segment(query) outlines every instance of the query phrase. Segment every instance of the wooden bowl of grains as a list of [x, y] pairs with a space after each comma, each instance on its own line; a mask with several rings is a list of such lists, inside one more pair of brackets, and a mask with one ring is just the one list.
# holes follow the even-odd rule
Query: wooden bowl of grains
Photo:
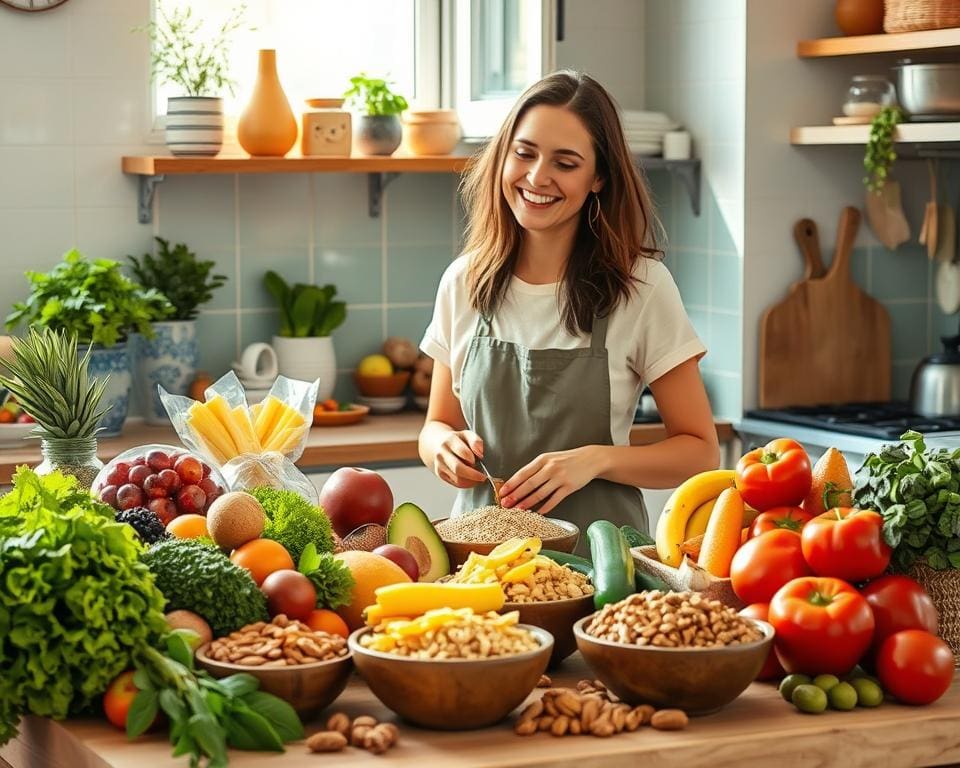
[[445, 518], [434, 521], [434, 526], [448, 553], [451, 571], [464, 563], [471, 552], [486, 555], [503, 542], [515, 537], [537, 537], [541, 539], [543, 549], [572, 553], [578, 543], [580, 531], [574, 523], [544, 516], [528, 510], [503, 508], [492, 505], [455, 518]]

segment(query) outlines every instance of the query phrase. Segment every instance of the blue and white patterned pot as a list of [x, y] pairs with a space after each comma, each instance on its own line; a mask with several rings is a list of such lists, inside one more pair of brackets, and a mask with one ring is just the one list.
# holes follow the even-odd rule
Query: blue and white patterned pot
[[139, 338], [136, 367], [137, 386], [147, 423], [161, 425], [169, 424], [169, 418], [160, 400], [158, 385], [162, 385], [165, 390], [171, 394], [186, 395], [195, 376], [199, 355], [195, 320], [152, 323], [155, 336], [151, 339]]
[[[96, 344], [92, 349], [88, 369], [90, 376], [100, 378], [109, 377], [100, 407], [112, 406], [101, 420], [99, 426], [104, 429], [97, 437], [115, 436], [120, 434], [128, 413], [132, 379], [129, 352], [127, 343], [121, 343], [107, 349]], [[86, 350], [81, 349], [81, 355]]]

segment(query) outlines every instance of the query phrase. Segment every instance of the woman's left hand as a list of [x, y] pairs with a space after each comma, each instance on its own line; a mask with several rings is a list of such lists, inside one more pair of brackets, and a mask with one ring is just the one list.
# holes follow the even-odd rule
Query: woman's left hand
[[600, 470], [592, 449], [597, 446], [584, 446], [576, 449], [542, 454], [515, 473], [500, 489], [500, 502], [503, 507], [529, 509], [542, 502], [542, 506], [536, 512], [547, 514], [565, 498], [585, 485], [596, 477]]

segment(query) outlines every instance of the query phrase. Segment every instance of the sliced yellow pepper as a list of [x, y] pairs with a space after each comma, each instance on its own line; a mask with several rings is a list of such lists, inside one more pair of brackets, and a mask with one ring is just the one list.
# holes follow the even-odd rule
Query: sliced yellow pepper
[[532, 560], [514, 567], [501, 577], [501, 582], [512, 583], [522, 582], [533, 575], [537, 567], [537, 563]]
[[542, 547], [541, 539], [535, 537], [525, 538], [517, 537], [508, 540], [494, 548], [487, 557], [487, 566], [495, 569], [500, 565], [509, 563], [521, 555], [527, 550], [531, 550], [536, 555]]
[[378, 588], [375, 592], [377, 602], [373, 616], [379, 618], [394, 616], [420, 616], [436, 609], [458, 609], [469, 608], [479, 613], [499, 610], [504, 604], [504, 595], [496, 581], [489, 583], [472, 584], [468, 583], [442, 583], [416, 582], [393, 584]]

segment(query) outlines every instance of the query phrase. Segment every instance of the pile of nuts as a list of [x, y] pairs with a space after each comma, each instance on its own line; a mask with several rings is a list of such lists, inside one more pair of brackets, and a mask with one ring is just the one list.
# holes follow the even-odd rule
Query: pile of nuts
[[734, 610], [717, 600], [707, 598], [696, 592], [663, 592], [655, 590], [634, 594], [619, 602], [604, 606], [586, 626], [586, 633], [605, 640], [639, 646], [705, 648], [753, 642], [764, 637], [757, 627]]
[[304, 664], [330, 660], [348, 655], [347, 641], [340, 636], [312, 630], [305, 624], [296, 620], [289, 620], [285, 614], [278, 614], [269, 622], [258, 622], [245, 626], [227, 636], [214, 640], [207, 651], [207, 656], [213, 660], [253, 667], [273, 667]]
[[349, 744], [356, 747], [365, 749], [374, 754], [381, 754], [396, 744], [399, 738], [399, 730], [394, 723], [379, 723], [374, 717], [365, 715], [351, 719], [346, 713], [338, 712], [329, 717], [326, 724], [326, 730], [312, 734], [305, 742], [310, 752], [339, 752]]
[[559, 600], [594, 594], [594, 589], [586, 576], [565, 566], [562, 566], [546, 557], [537, 557], [537, 567], [533, 574], [520, 582], [503, 582], [503, 587], [507, 602], [524, 603]]
[[518, 735], [531, 735], [539, 731], [548, 731], [554, 736], [587, 734], [599, 737], [607, 737], [626, 731], [631, 733], [647, 723], [658, 730], [677, 730], [685, 728], [688, 723], [687, 715], [680, 709], [655, 710], [651, 705], [631, 706], [622, 702], [599, 681], [580, 680], [576, 689], [558, 688], [547, 688], [539, 700], [534, 701], [524, 709], [514, 726], [514, 732]]

